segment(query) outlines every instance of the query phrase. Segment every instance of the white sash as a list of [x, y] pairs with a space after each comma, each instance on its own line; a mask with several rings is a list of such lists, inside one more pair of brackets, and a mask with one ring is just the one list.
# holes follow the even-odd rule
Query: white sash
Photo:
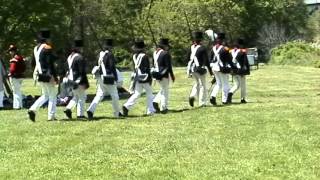
[[236, 58], [237, 58], [238, 54], [240, 53], [240, 49], [234, 49], [231, 54], [232, 54], [232, 59], [233, 57], [232, 62], [237, 65], [236, 66], [239, 70], [241, 67], [239, 63]]
[[157, 52], [156, 50], [153, 55], [154, 63], [155, 71], [158, 72], [159, 72], [159, 68], [158, 61], [160, 54], [164, 51], [162, 49]]
[[105, 64], [103, 63], [103, 59], [109, 52], [107, 49], [106, 51], [102, 51], [100, 52], [100, 56], [98, 62], [98, 63], [102, 70], [102, 74], [103, 76], [107, 76], [106, 67], [105, 69]]
[[187, 74], [190, 75], [190, 73], [194, 71], [194, 67], [196, 66], [196, 67], [200, 66], [199, 62], [196, 56], [196, 54], [198, 50], [201, 46], [202, 45], [193, 45], [191, 46], [191, 50], [190, 61], [188, 63], [187, 70]]
[[138, 74], [141, 74], [141, 72], [139, 68], [141, 64], [142, 60], [145, 55], [144, 53], [141, 53], [137, 56], [134, 55], [133, 58], [135, 66], [135, 68], [138, 72]]
[[73, 71], [72, 66], [75, 58], [81, 55], [77, 54], [79, 53], [74, 53], [70, 55], [69, 56], [67, 60], [69, 69], [68, 75], [68, 79], [72, 81], [74, 80], [73, 73]]
[[47, 44], [42, 44], [38, 47], [37, 45], [34, 49], [34, 55], [36, 63], [35, 72], [39, 72], [37, 73], [41, 74], [43, 73], [42, 70], [40, 62], [40, 54], [43, 49], [46, 45]]
[[216, 57], [217, 61], [210, 64], [210, 66], [213, 70], [214, 71], [220, 71], [220, 65], [222, 68], [223, 64], [222, 61], [221, 61], [219, 53], [223, 47], [221, 44], [218, 49], [215, 45], [213, 48], [214, 56], [214, 60]]

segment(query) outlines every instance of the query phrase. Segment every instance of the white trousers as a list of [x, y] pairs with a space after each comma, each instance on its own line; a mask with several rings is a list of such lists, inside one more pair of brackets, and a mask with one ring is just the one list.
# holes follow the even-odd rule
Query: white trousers
[[3, 103], [4, 95], [4, 91], [2, 91], [4, 90], [0, 91], [0, 108], [3, 108], [4, 107]]
[[199, 106], [201, 106], [206, 105], [207, 101], [207, 91], [206, 78], [206, 74], [202, 75], [198, 74], [200, 73], [193, 72], [192, 75], [193, 79], [194, 77], [195, 82], [193, 86], [192, 90], [190, 94], [190, 98], [194, 98], [198, 97], [199, 99]]
[[160, 86], [160, 90], [156, 96], [155, 97], [153, 101], [153, 102], [160, 103], [160, 108], [161, 110], [165, 110], [168, 109], [168, 105], [169, 91], [169, 80], [170, 79], [166, 78], [161, 79], [163, 80], [157, 81], [158, 82]]
[[23, 108], [22, 99], [23, 98], [22, 95], [21, 89], [22, 83], [22, 79], [12, 78], [10, 78], [11, 86], [12, 84], [13, 96], [13, 109], [18, 109]]
[[133, 94], [124, 105], [128, 110], [131, 110], [134, 105], [135, 105], [137, 101], [144, 89], [146, 93], [147, 109], [147, 114], [152, 114], [156, 111], [155, 110], [153, 106], [153, 99], [152, 88], [150, 84], [148, 83], [142, 83], [136, 82], [134, 92]]
[[42, 90], [42, 96], [36, 100], [29, 110], [33, 111], [37, 111], [41, 106], [49, 100], [48, 107], [48, 119], [51, 120], [54, 118], [55, 118], [56, 108], [56, 104], [57, 100], [56, 95], [57, 97], [57, 87], [54, 85], [56, 84], [39, 82], [40, 85]]
[[241, 99], [245, 99], [247, 94], [245, 93], [247, 93], [246, 90], [246, 76], [235, 75], [234, 77], [233, 75], [234, 80], [234, 84], [230, 91], [230, 93], [234, 93], [233, 94], [238, 90], [241, 88]]
[[119, 103], [119, 97], [118, 93], [117, 86], [116, 84], [112, 85], [107, 85], [103, 83], [101, 79], [99, 79], [97, 80], [98, 84], [96, 95], [89, 107], [87, 111], [94, 113], [99, 103], [103, 100], [105, 95], [108, 94], [111, 96], [112, 102], [113, 112], [115, 117], [119, 117], [120, 110]]
[[85, 106], [86, 96], [87, 98], [84, 88], [78, 87], [77, 89], [73, 89], [72, 91], [73, 93], [73, 97], [69, 103], [66, 107], [66, 109], [70, 109], [71, 111], [76, 105], [77, 107], [77, 116], [84, 116], [85, 110]]
[[215, 84], [211, 94], [211, 97], [217, 97], [218, 94], [221, 89], [222, 89], [222, 102], [225, 103], [227, 102], [227, 99], [230, 88], [229, 83], [229, 74], [222, 73], [218, 71], [214, 71], [214, 73], [216, 80], [216, 84]]

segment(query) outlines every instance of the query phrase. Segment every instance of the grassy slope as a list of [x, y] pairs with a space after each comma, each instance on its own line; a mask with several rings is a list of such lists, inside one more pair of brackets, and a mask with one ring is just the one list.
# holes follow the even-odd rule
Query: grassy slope
[[[133, 117], [126, 120], [112, 120], [104, 118], [97, 122], [62, 121], [50, 123], [46, 121], [46, 110], [40, 110], [38, 114], [38, 121], [34, 124], [27, 120], [26, 111], [0, 111], [0, 179], [40, 178], [61, 179], [96, 178], [113, 179], [117, 178], [170, 179], [301, 179], [320, 179], [320, 88], [319, 84], [320, 69], [308, 68], [273, 66], [267, 66], [255, 72], [248, 78], [249, 96], [250, 103], [243, 105], [237, 105], [222, 107], [210, 107], [199, 109], [189, 109], [187, 99], [192, 81], [185, 79], [184, 71], [180, 69], [177, 75], [177, 83], [172, 86], [170, 108], [177, 111], [166, 115], [158, 115], [151, 117]], [[111, 117], [111, 106], [110, 102], [105, 102], [98, 107], [96, 117]], [[144, 97], [130, 114], [137, 116], [141, 116], [145, 110]], [[25, 91], [34, 93], [38, 92], [29, 81], [24, 84]], [[62, 108], [58, 108], [58, 118], [64, 118]], [[234, 100], [239, 101], [238, 93]]]

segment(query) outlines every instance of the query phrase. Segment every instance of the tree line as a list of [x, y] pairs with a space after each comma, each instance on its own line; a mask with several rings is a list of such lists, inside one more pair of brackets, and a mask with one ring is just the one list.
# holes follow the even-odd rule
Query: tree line
[[[85, 39], [85, 56], [93, 65], [96, 61], [96, 55], [100, 48], [100, 40], [105, 37], [113, 37], [116, 43], [115, 53], [121, 66], [127, 66], [130, 62], [132, 41], [136, 38], [143, 37], [151, 50], [160, 37], [170, 38], [172, 47], [171, 51], [175, 65], [185, 65], [185, 55], [190, 43], [190, 33], [194, 30], [201, 30], [212, 29], [216, 32], [225, 32], [230, 42], [239, 37], [246, 39], [248, 46], [256, 46], [267, 49], [276, 44], [287, 39], [305, 37], [308, 15], [307, 7], [302, 0], [226, 0], [222, 1], [218, 0], [101, 0], [21, 0], [17, 1], [7, 0], [0, 0], [0, 48], [3, 53], [11, 42], [17, 45], [24, 56], [31, 56], [37, 31], [42, 27], [46, 27], [52, 30], [52, 41], [56, 52], [66, 55], [75, 37]], [[281, 32], [283, 37], [275, 38]]]

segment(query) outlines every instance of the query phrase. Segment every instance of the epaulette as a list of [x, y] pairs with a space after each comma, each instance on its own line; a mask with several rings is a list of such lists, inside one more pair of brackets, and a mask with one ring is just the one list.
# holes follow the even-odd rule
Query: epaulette
[[49, 50], [52, 49], [52, 46], [47, 44], [44, 46], [44, 50], [45, 49]]
[[231, 49], [227, 47], [225, 47], [224, 48], [226, 51], [230, 51]]
[[19, 61], [15, 58], [13, 58], [9, 61], [12, 62], [17, 62]]

